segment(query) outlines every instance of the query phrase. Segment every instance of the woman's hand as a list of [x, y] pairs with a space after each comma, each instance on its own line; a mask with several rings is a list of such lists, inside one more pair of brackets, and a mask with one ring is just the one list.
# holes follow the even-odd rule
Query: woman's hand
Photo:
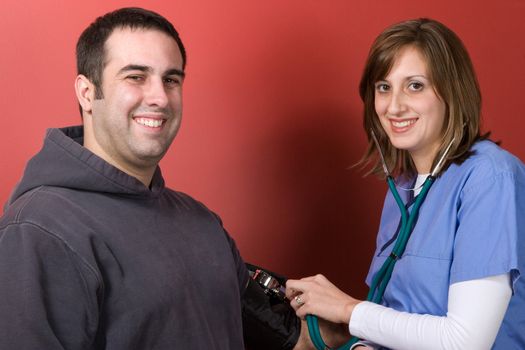
[[353, 309], [360, 301], [351, 297], [340, 290], [321, 274], [316, 276], [308, 277], [298, 280], [288, 280], [286, 284], [286, 295], [290, 300], [290, 304], [295, 310], [298, 317], [303, 318], [308, 314], [315, 315], [331, 322], [348, 324], [352, 313]]
[[[330, 348], [337, 348], [348, 342], [350, 340], [351, 336], [348, 329], [348, 326], [340, 323], [336, 324], [319, 318], [319, 328], [321, 336], [325, 343], [330, 345]], [[299, 338], [293, 350], [316, 350], [317, 348], [313, 344], [310, 337], [308, 326], [305, 320], [301, 320], [301, 330]]]

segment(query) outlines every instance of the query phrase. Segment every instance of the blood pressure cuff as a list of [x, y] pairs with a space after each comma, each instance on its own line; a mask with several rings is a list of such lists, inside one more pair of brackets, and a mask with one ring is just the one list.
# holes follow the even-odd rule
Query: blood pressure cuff
[[[278, 301], [267, 294], [262, 286], [251, 277], [242, 297], [242, 307], [243, 329], [245, 345], [247, 350], [285, 350], [292, 349], [297, 343], [300, 333], [301, 323], [295, 312], [286, 300]], [[249, 269], [253, 271], [254, 266], [247, 264]], [[287, 281], [280, 276], [282, 283]]]

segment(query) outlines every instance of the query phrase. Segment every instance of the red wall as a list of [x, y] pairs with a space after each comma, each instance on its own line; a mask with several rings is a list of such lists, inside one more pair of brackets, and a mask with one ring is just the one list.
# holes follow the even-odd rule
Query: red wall
[[362, 179], [362, 172], [347, 167], [359, 159], [364, 149], [357, 84], [368, 49], [374, 37], [387, 25], [408, 18], [427, 16], [443, 21], [462, 37], [472, 56], [482, 86], [485, 126], [510, 151], [524, 159], [525, 93], [525, 3], [521, 0], [487, 1], [424, 1], [348, 0], [281, 0], [249, 1], [243, 0], [113, 1], [2, 0], [0, 27], [0, 121], [0, 203], [4, 202], [19, 178], [29, 157], [39, 149], [46, 128], [80, 123], [73, 87], [75, 74], [74, 48], [78, 35], [96, 16], [121, 6], [143, 6], [158, 11], [173, 21], [181, 34], [189, 53], [188, 76], [185, 85], [185, 109], [182, 130], [161, 165], [170, 186], [191, 194], [219, 213], [247, 260], [295, 277], [322, 272], [346, 290], [360, 297], [365, 293], [363, 281], [372, 254], [385, 185], [373, 178]]

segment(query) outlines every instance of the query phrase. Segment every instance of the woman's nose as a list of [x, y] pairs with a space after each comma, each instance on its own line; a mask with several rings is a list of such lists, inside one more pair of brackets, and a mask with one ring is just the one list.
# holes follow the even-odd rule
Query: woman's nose
[[406, 108], [406, 98], [405, 94], [401, 91], [393, 91], [391, 95], [390, 94], [390, 99], [387, 107], [387, 111], [388, 115], [397, 115], [404, 111]]

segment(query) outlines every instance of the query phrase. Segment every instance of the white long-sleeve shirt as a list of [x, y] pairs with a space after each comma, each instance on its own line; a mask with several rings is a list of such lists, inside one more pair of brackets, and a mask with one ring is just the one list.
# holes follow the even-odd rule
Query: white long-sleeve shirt
[[354, 309], [349, 324], [349, 329], [351, 334], [368, 341], [360, 343], [375, 349], [383, 346], [393, 349], [416, 350], [429, 349], [490, 349], [495, 339], [512, 294], [510, 274], [503, 274], [484, 278], [455, 283], [449, 287], [448, 311], [446, 316], [423, 315], [397, 311], [390, 308], [366, 301], [358, 304]]

